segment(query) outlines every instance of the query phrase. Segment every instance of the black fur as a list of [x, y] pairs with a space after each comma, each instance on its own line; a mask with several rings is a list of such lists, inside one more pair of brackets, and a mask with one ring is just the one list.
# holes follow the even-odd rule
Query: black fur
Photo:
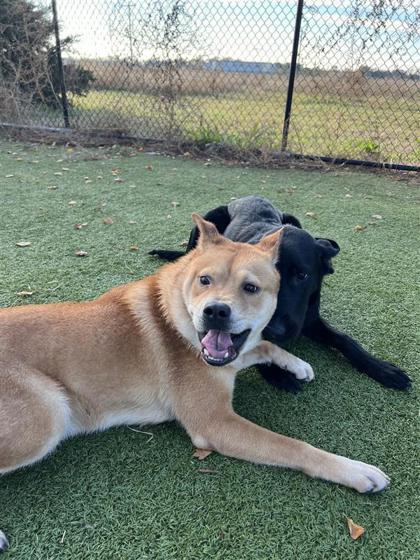
[[[321, 238], [314, 238], [302, 228], [298, 219], [291, 215], [283, 214], [282, 222], [286, 225], [280, 248], [279, 269], [282, 281], [278, 296], [277, 308], [270, 322], [263, 333], [264, 338], [279, 345], [303, 335], [319, 343], [339, 350], [355, 368], [387, 387], [403, 390], [409, 388], [411, 381], [405, 372], [393, 364], [376, 358], [363, 349], [354, 339], [332, 327], [320, 315], [320, 299], [323, 276], [333, 273], [331, 260], [341, 250], [335, 241]], [[275, 366], [262, 365], [256, 366], [260, 373], [270, 384], [291, 392], [299, 391], [302, 385], [293, 374]], [[230, 218], [227, 206], [221, 206], [206, 213], [205, 219], [215, 224], [219, 232], [223, 233], [230, 222]], [[179, 251], [155, 250], [148, 253], [169, 260], [174, 260], [186, 253]], [[191, 232], [186, 252], [191, 250], [197, 245], [198, 231], [195, 226]]]

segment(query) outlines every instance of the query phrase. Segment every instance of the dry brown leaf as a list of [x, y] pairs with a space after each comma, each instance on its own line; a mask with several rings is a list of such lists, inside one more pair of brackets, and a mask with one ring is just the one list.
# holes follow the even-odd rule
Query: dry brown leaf
[[196, 458], [201, 461], [208, 457], [212, 452], [212, 451], [213, 450], [196, 448], [196, 449], [193, 455], [193, 458]]
[[152, 171], [153, 170], [153, 166], [149, 164], [150, 165], [145, 166], [145, 169], [149, 171]]
[[16, 293], [18, 294], [16, 295], [23, 297], [28, 297], [34, 294], [33, 293], [32, 291], [21, 291]]
[[32, 243], [28, 241], [21, 241], [23, 242], [18, 242], [15, 244], [19, 247], [27, 247], [31, 246]]
[[351, 518], [346, 518], [349, 532], [351, 537], [353, 540], [357, 540], [359, 538], [365, 533], [365, 529], [361, 526], [356, 524]]
[[88, 252], [83, 250], [78, 250], [75, 252], [75, 256], [81, 257], [85, 257], [88, 256]]
[[130, 246], [129, 250], [132, 252], [136, 252], [139, 251], [139, 247], [137, 245], [134, 245]]
[[356, 231], [365, 231], [363, 230], [367, 229], [367, 226], [366, 225], [359, 224], [354, 227], [355, 232]]
[[103, 223], [107, 225], [112, 225], [114, 223], [112, 218], [111, 217], [107, 217], [103, 219]]
[[199, 468], [198, 471], [199, 473], [204, 474], [216, 474], [217, 472], [217, 471], [213, 469], [203, 468]]
[[305, 216], [306, 215], [308, 217], [315, 219], [317, 218], [317, 214], [314, 212], [306, 212]]

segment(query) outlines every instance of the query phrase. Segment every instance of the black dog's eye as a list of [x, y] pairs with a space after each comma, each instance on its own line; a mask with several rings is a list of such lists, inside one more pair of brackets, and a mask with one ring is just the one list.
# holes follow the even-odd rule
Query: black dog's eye
[[210, 285], [211, 281], [209, 276], [204, 275], [199, 277], [200, 283], [200, 284], [204, 286], [205, 285]]
[[259, 292], [260, 290], [261, 289], [257, 286], [250, 283], [246, 283], [243, 287], [244, 291], [254, 294]]
[[302, 271], [296, 270], [294, 271], [294, 275], [298, 280], [302, 281], [306, 280], [309, 276], [308, 274]]

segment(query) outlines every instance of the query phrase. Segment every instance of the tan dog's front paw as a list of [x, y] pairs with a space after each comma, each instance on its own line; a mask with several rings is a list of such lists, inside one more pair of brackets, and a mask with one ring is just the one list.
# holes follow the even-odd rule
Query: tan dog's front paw
[[299, 380], [308, 382], [313, 380], [315, 376], [312, 368], [310, 364], [300, 359], [298, 359], [297, 365], [293, 365], [293, 368], [290, 368], [290, 370], [296, 377]]
[[345, 476], [346, 479], [345, 484], [355, 489], [361, 493], [370, 493], [379, 492], [387, 488], [390, 483], [390, 478], [378, 468], [372, 465], [357, 461], [345, 458], [343, 458], [344, 462]]

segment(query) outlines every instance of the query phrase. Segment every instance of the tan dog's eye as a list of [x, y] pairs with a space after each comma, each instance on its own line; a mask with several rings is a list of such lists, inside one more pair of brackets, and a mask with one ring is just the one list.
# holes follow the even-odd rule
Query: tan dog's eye
[[261, 289], [257, 286], [250, 283], [246, 283], [243, 287], [244, 291], [254, 294], [259, 292], [260, 290]]
[[200, 284], [204, 286], [209, 285], [211, 284], [211, 280], [209, 276], [204, 275], [199, 277]]

